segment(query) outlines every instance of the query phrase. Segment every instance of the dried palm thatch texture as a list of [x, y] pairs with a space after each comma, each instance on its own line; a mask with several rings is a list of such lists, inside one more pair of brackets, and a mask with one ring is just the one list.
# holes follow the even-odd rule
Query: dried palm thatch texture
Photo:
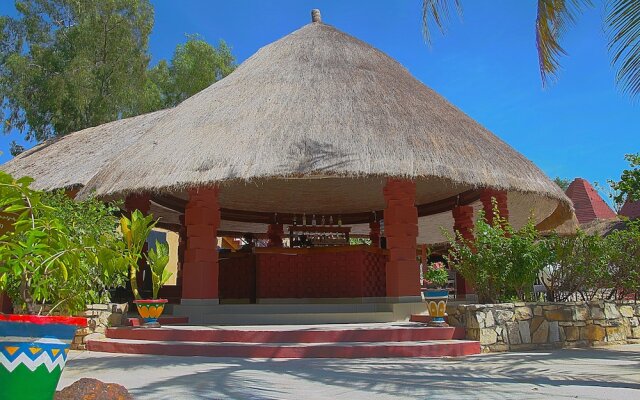
[[[232, 207], [232, 202], [241, 202], [245, 208], [279, 211], [311, 211], [316, 207], [329, 211], [326, 202], [331, 200], [334, 213], [346, 210], [355, 203], [346, 190], [338, 199], [327, 198], [319, 189], [324, 177], [349, 186], [351, 177], [360, 197], [375, 197], [365, 208], [382, 208], [381, 186], [385, 176], [416, 178], [420, 203], [437, 200], [473, 187], [489, 187], [538, 195], [555, 200], [561, 207], [559, 223], [571, 216], [571, 204], [562, 191], [531, 162], [415, 78], [397, 62], [369, 45], [325, 24], [316, 21], [261, 49], [230, 75], [175, 107], [145, 133], [145, 137], [131, 146], [92, 179], [83, 192], [107, 196], [143, 191], [158, 192], [164, 191], [181, 192], [186, 188], [217, 183], [223, 186], [221, 206]], [[307, 188], [304, 205], [299, 198], [285, 204], [287, 188], [293, 181], [283, 178], [294, 178]], [[258, 197], [246, 195], [246, 185], [262, 188]]]
[[15, 157], [0, 168], [16, 177], [29, 176], [35, 179], [33, 187], [37, 189], [48, 190], [77, 187], [83, 186], [103, 167], [128, 147], [135, 143], [150, 126], [164, 114], [167, 110], [160, 111], [108, 123], [95, 127], [85, 129], [60, 138], [49, 140]]

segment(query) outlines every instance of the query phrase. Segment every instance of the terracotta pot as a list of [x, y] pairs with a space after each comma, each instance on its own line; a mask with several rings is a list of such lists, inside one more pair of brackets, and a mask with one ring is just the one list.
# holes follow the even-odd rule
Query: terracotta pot
[[157, 324], [158, 318], [162, 315], [165, 305], [169, 301], [166, 299], [149, 299], [147, 300], [134, 300], [139, 314], [145, 322], [147, 324]]
[[449, 293], [447, 289], [427, 289], [422, 291], [424, 300], [427, 304], [427, 307], [431, 320], [430, 324], [437, 326], [445, 326], [447, 325], [444, 319], [446, 312], [446, 306]]
[[66, 362], [69, 348], [78, 327], [85, 327], [88, 319], [80, 317], [43, 316], [0, 314], [0, 399], [49, 400], [53, 398], [61, 374]]

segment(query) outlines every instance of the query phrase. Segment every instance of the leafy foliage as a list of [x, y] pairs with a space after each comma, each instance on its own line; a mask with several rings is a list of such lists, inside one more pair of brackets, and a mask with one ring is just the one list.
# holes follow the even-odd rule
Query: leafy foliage
[[150, 249], [147, 254], [146, 257], [150, 267], [152, 275], [153, 293], [153, 299], [157, 299], [159, 289], [168, 281], [172, 274], [166, 267], [169, 261], [169, 248], [167, 244], [156, 241], [155, 244], [155, 249]]
[[19, 18], [3, 17], [0, 23], [2, 43], [0, 47], [7, 51], [0, 60], [0, 97], [9, 114], [3, 126], [6, 131], [15, 128], [26, 132], [26, 138], [39, 141], [117, 119], [121, 116], [136, 114], [138, 95], [143, 91], [148, 61], [148, 37], [153, 25], [153, 9], [147, 0], [24, 0], [15, 2]]
[[554, 183], [555, 183], [564, 191], [566, 191], [568, 188], [572, 180], [563, 178], [557, 177], [553, 179]]
[[635, 154], [629, 154], [625, 155], [625, 159], [629, 162], [630, 168], [623, 171], [619, 182], [609, 181], [609, 182], [613, 190], [617, 193], [614, 197], [614, 201], [617, 203], [622, 204], [627, 200], [632, 201], [640, 201], [640, 153]]
[[149, 71], [147, 87], [147, 101], [152, 102], [148, 105], [149, 110], [172, 107], [189, 97], [202, 90], [231, 73], [235, 67], [231, 51], [224, 41], [220, 41], [217, 47], [212, 46], [196, 35], [188, 35], [186, 43], [177, 46], [170, 65], [164, 59]]
[[426, 265], [423, 271], [423, 278], [427, 286], [435, 288], [445, 288], [448, 282], [449, 275], [447, 270], [442, 262], [436, 262], [431, 264]]
[[40, 141], [122, 118], [173, 106], [230, 73], [235, 67], [230, 48], [222, 41], [215, 48], [196, 36], [189, 36], [187, 42], [177, 47], [170, 66], [165, 60], [149, 70], [148, 38], [154, 24], [153, 9], [149, 0], [20, 0], [15, 3], [19, 17], [0, 16], [0, 103], [6, 111], [3, 129], [7, 132], [15, 128], [25, 133], [26, 139]]
[[546, 264], [549, 257], [548, 250], [544, 243], [540, 239], [533, 220], [529, 220], [521, 229], [516, 230], [503, 218], [499, 216], [497, 205], [493, 204], [495, 217], [493, 223], [489, 224], [481, 213], [474, 227], [474, 241], [466, 240], [458, 231], [455, 237], [449, 238], [450, 248], [447, 258], [449, 265], [458, 271], [469, 282], [475, 287], [480, 302], [486, 302], [493, 303], [508, 300], [516, 297], [521, 300], [531, 299], [533, 285], [540, 271]]
[[[152, 215], [144, 216], [139, 210], [135, 210], [129, 218], [122, 216], [120, 220], [120, 227], [124, 244], [124, 251], [120, 252], [120, 261], [128, 266], [130, 283], [135, 299], [137, 300], [141, 299], [137, 284], [137, 273], [139, 269], [139, 261], [143, 258], [142, 251], [147, 238], [156, 224]], [[119, 254], [112, 254], [112, 256], [115, 260]]]
[[48, 194], [30, 189], [31, 178], [14, 179], [9, 175], [0, 171], [0, 211], [18, 214], [14, 229], [0, 236], [0, 290], [7, 291], [15, 304], [27, 313], [60, 312], [69, 314], [83, 310], [88, 303], [106, 300], [108, 288], [121, 284], [124, 271], [119, 264], [104, 262], [101, 256], [106, 251], [115, 251], [119, 239], [115, 227], [117, 219], [111, 214], [113, 207], [92, 200], [77, 204], [62, 194]]

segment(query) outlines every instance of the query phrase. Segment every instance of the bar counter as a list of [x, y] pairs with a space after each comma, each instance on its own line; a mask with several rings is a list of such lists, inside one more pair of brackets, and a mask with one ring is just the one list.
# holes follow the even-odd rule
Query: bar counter
[[221, 302], [230, 301], [258, 302], [272, 299], [303, 299], [384, 297], [386, 282], [385, 276], [386, 250], [364, 245], [308, 248], [255, 248], [252, 253], [234, 253], [220, 254], [219, 293]]

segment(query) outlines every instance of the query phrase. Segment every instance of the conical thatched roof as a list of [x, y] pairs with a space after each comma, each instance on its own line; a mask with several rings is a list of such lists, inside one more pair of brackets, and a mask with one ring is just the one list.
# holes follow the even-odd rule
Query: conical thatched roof
[[33, 188], [44, 190], [50, 190], [85, 186], [93, 176], [101, 169], [127, 148], [139, 140], [142, 135], [166, 110], [155, 112], [112, 122], [79, 131], [60, 138], [49, 140], [31, 149], [20, 154], [2, 166], [1, 169], [17, 177], [28, 176], [34, 178]]
[[91, 180], [83, 192], [109, 196], [141, 191], [177, 193], [188, 187], [217, 183], [222, 184], [221, 205], [238, 209], [293, 212], [351, 212], [383, 208], [382, 188], [386, 176], [415, 178], [418, 185], [418, 204], [432, 202], [479, 186], [532, 194], [562, 205], [561, 220], [569, 218], [571, 206], [564, 193], [527, 159], [414, 77], [396, 61], [365, 43], [324, 23], [312, 23], [259, 50], [230, 75], [165, 113], [145, 135], [145, 139], [133, 144]]

